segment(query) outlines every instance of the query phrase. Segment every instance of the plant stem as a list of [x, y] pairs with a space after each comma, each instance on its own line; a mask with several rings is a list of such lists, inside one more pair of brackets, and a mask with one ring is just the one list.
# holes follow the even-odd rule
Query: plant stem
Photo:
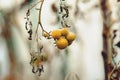
[[[101, 0], [101, 8], [103, 16], [103, 40], [104, 44], [103, 42], [103, 47], [104, 51], [103, 49], [104, 53], [103, 55], [107, 56], [104, 58], [105, 72], [105, 76], [106, 80], [108, 80], [108, 76], [109, 70], [108, 71], [109, 65], [110, 64], [111, 64], [112, 59], [111, 52], [112, 54], [111, 49], [111, 44], [110, 33], [110, 29], [111, 25], [110, 24], [109, 26], [110, 22], [108, 24], [108, 19], [110, 19], [111, 16], [107, 14], [109, 13], [107, 12], [110, 12], [108, 5], [108, 0], [104, 1], [106, 0]], [[109, 20], [109, 21], [110, 21], [111, 20]]]

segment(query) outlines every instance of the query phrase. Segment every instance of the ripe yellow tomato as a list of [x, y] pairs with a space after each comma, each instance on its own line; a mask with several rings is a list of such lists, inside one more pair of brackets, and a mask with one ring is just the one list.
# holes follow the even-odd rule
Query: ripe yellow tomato
[[66, 38], [68, 41], [72, 41], [75, 40], [76, 36], [73, 32], [69, 32]]
[[55, 29], [57, 30], [53, 30], [51, 34], [51, 36], [55, 39], [59, 39], [61, 37], [61, 33], [59, 29]]
[[67, 36], [68, 32], [68, 29], [66, 28], [62, 28], [61, 31], [61, 35], [66, 36]]
[[67, 47], [68, 45], [68, 43], [67, 39], [63, 38], [65, 37], [59, 37], [61, 38], [56, 41], [56, 45], [59, 49], [63, 49]]

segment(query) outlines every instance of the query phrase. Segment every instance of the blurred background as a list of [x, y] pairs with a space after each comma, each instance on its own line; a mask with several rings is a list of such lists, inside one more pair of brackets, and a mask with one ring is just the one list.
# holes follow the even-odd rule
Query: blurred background
[[[32, 66], [29, 64], [31, 59], [29, 50], [30, 52], [31, 41], [28, 40], [28, 36], [29, 36], [25, 28], [25, 24], [26, 20], [23, 18], [25, 18], [27, 9], [31, 7], [32, 5], [38, 1], [39, 0], [0, 0], [0, 80], [53, 80], [105, 80], [105, 71], [103, 57], [101, 53], [103, 48], [103, 39], [102, 35], [103, 31], [103, 18], [100, 6], [100, 0], [66, 0], [66, 4], [69, 6], [69, 18], [67, 19], [67, 23], [72, 26], [71, 27], [71, 31], [75, 32], [76, 36], [76, 40], [66, 49], [62, 50], [57, 49], [54, 44], [54, 40], [49, 40], [42, 37], [41, 39], [41, 43], [43, 44], [44, 49], [43, 49], [45, 53], [49, 54], [49, 61], [47, 61], [44, 65], [44, 72], [40, 74], [42, 75], [38, 77], [38, 74], [33, 74], [32, 71]], [[41, 17], [43, 26], [45, 30], [49, 32], [53, 30], [53, 29], [57, 29], [61, 27], [60, 24], [57, 20], [58, 20], [58, 16], [56, 12], [55, 13], [55, 8], [59, 6], [59, 1], [55, 0], [45, 0], [43, 5]], [[37, 6], [31, 10], [30, 14], [31, 14], [30, 18], [33, 24], [33, 29], [35, 30], [37, 25], [38, 15], [38, 11], [34, 9], [39, 7], [39, 3], [38, 6]], [[108, 0], [111, 1], [111, 5], [113, 6], [113, 12], [117, 11], [116, 7], [118, 7], [117, 3], [115, 2], [118, 0]], [[119, 29], [119, 28], [118, 24], [114, 24], [112, 29]], [[115, 12], [113, 15], [114, 19], [117, 19]], [[120, 38], [118, 37], [114, 43], [118, 42]], [[117, 56], [116, 62], [120, 61], [119, 60], [119, 56]], [[115, 47], [117, 52], [119, 52], [119, 48]], [[119, 32], [118, 31], [118, 36], [119, 36]]]

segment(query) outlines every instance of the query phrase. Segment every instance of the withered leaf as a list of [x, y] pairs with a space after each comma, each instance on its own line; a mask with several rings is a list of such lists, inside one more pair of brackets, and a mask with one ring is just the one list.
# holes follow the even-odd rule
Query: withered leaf
[[120, 48], [120, 40], [116, 45], [116, 46]]
[[114, 30], [113, 32], [114, 36], [113, 34], [113, 38], [114, 40], [117, 35], [116, 34], [117, 30]]

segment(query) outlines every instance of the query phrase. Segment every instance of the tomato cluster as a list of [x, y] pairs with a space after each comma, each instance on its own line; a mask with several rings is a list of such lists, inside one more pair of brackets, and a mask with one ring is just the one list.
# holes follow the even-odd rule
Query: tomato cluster
[[64, 28], [60, 29], [57, 29], [52, 31], [51, 33], [52, 39], [53, 37], [56, 42], [56, 44], [57, 48], [62, 49], [64, 49], [68, 46], [75, 40], [76, 36], [73, 32], [68, 31], [68, 28]]

